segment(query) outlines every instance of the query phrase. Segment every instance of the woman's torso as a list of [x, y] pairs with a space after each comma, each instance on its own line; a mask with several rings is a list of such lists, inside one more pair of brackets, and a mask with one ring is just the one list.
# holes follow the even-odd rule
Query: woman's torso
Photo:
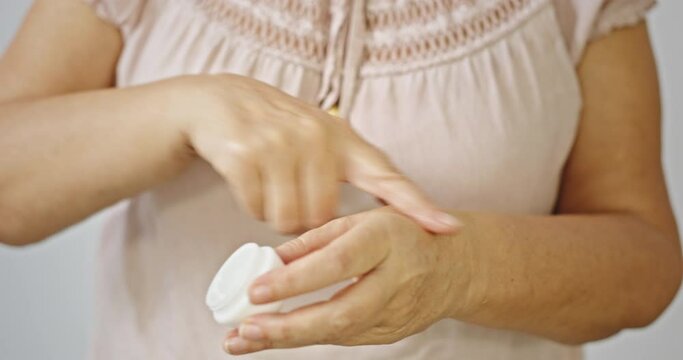
[[[539, 214], [552, 212], [564, 163], [572, 146], [581, 105], [574, 65], [575, 56], [551, 0], [429, 0], [425, 1], [273, 0], [94, 0], [98, 13], [121, 27], [125, 43], [118, 66], [117, 85], [130, 86], [184, 74], [236, 72], [269, 83], [290, 94], [326, 107], [338, 102], [358, 133], [388, 154], [395, 164], [443, 207], [453, 209]], [[221, 346], [226, 329], [214, 323], [202, 300], [212, 276], [229, 254], [246, 241], [275, 245], [286, 239], [238, 210], [226, 185], [208, 166], [198, 161], [182, 176], [117, 206], [103, 236], [98, 288], [98, 326], [93, 352], [97, 358], [225, 359]], [[520, 333], [489, 329], [445, 319], [424, 332], [391, 345], [354, 347], [317, 346], [285, 351], [269, 351], [243, 357], [247, 359], [550, 359], [580, 359], [580, 350]], [[345, 186], [340, 211], [344, 215], [378, 206], [373, 198]]]

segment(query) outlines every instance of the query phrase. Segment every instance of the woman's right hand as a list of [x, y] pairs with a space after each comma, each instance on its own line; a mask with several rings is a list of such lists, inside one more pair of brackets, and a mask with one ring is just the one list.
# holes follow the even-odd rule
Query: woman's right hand
[[256, 218], [268, 221], [276, 230], [289, 233], [320, 226], [335, 216], [340, 181], [347, 181], [359, 188], [381, 199], [415, 220], [428, 230], [439, 233], [456, 231], [459, 224], [452, 216], [437, 209], [410, 180], [396, 170], [384, 154], [358, 136], [345, 121], [257, 80], [236, 75], [201, 75], [176, 78], [165, 83], [178, 90], [182, 110], [176, 114], [189, 146], [215, 169], [230, 185], [235, 196], [245, 209]]
[[[0, 60], [0, 167], [0, 243], [19, 245], [35, 242], [123, 199], [128, 198], [177, 176], [195, 156], [187, 156], [188, 147], [211, 164], [229, 183], [237, 198], [254, 216], [270, 221], [278, 230], [290, 232], [324, 223], [334, 215], [339, 181], [348, 181], [391, 204], [433, 232], [455, 231], [454, 219], [441, 213], [407, 180], [392, 167], [384, 155], [358, 137], [345, 122], [263, 83], [235, 75], [203, 75], [179, 77], [145, 85], [113, 89], [116, 65], [124, 44], [116, 26], [103, 21], [82, 0], [58, 1], [41, 0], [36, 2], [17, 37]], [[44, 36], [47, 28], [51, 36]]]

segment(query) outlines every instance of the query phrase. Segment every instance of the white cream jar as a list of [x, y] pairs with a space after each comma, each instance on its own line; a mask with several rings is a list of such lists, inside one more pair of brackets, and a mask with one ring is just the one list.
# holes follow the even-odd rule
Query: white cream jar
[[282, 309], [282, 301], [259, 305], [255, 305], [250, 302], [248, 295], [248, 288], [257, 277], [269, 271], [283, 266], [284, 264], [273, 248], [258, 245], [254, 243], [247, 243], [234, 252], [221, 267], [210, 284], [206, 297], [206, 304], [213, 313], [214, 319], [219, 323], [234, 327], [238, 326], [243, 319], [259, 313], [276, 312]]

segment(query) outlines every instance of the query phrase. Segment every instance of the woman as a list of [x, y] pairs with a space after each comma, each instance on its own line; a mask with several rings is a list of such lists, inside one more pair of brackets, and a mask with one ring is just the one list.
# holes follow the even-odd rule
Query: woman
[[[578, 345], [653, 322], [674, 297], [681, 280], [681, 251], [660, 165], [659, 84], [643, 18], [651, 0], [427, 0], [423, 1], [351, 0], [175, 0], [38, 0], [0, 64], [0, 151], [0, 238], [7, 244], [30, 244], [122, 199], [104, 233], [98, 287], [98, 327], [92, 352], [96, 358], [224, 359], [218, 344], [225, 329], [214, 324], [202, 301], [209, 280], [222, 261], [244, 241], [276, 246], [287, 266], [257, 279], [250, 289], [251, 301], [261, 303], [294, 296], [354, 277], [359, 279], [332, 299], [287, 313], [254, 316], [226, 333], [225, 351], [255, 359], [579, 359], [582, 354]], [[313, 229], [283, 244], [284, 234]], [[340, 119], [324, 112], [339, 106]], [[346, 180], [362, 192], [336, 184]]]

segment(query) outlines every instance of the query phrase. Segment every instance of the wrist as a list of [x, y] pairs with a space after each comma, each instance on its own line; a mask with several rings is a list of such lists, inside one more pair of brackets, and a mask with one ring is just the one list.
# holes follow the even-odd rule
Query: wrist
[[448, 284], [444, 302], [443, 318], [464, 319], [469, 317], [469, 315], [477, 311], [478, 306], [482, 303], [484, 298], [481, 284], [477, 283], [479, 268], [478, 256], [475, 248], [476, 226], [471, 215], [459, 212], [456, 216], [465, 224], [457, 234], [439, 235], [437, 237], [441, 253], [448, 254], [441, 263], [442, 271]]
[[161, 88], [160, 94], [168, 109], [166, 118], [181, 135], [184, 140], [184, 146], [195, 154], [193, 144], [198, 134], [225, 130], [229, 125], [231, 110], [228, 106], [234, 89], [226, 84], [232, 84], [233, 75], [188, 75], [174, 78], [158, 83]]
[[202, 74], [192, 76], [183, 76], [159, 82], [155, 84], [153, 103], [160, 104], [162, 115], [158, 118], [160, 122], [159, 126], [174, 134], [174, 147], [182, 159], [197, 158], [192, 142], [192, 137], [198, 127], [203, 126], [207, 119], [215, 119], [220, 116], [216, 110], [216, 103], [209, 94], [210, 89]]
[[203, 112], [206, 107], [202, 102], [202, 97], [198, 95], [200, 86], [194, 85], [198, 82], [195, 76], [183, 76], [160, 81], [150, 85], [150, 102], [160, 107], [159, 125], [179, 134], [184, 137], [189, 133], [192, 125], [196, 124], [197, 120], [201, 118]]
[[158, 158], [165, 163], [164, 169], [182, 169], [195, 157], [188, 141], [186, 129], [190, 119], [183, 115], [187, 112], [181, 93], [171, 79], [150, 84], [123, 89], [128, 99], [123, 103], [129, 105], [135, 115], [130, 117], [135, 131], [144, 143], [148, 153], [155, 153], [164, 158]]

